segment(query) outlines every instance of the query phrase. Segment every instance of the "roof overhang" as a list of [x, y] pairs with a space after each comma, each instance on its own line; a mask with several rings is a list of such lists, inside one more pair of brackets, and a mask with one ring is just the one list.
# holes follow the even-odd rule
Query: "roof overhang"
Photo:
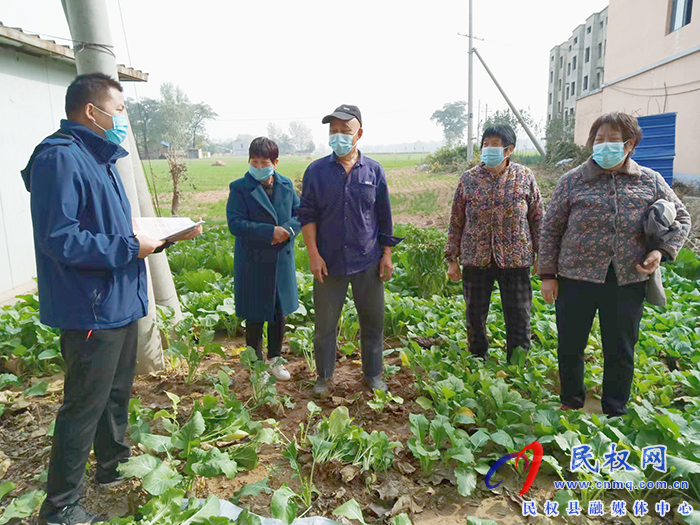
[[[43, 39], [37, 36], [25, 33], [20, 29], [7, 27], [0, 23], [0, 46], [11, 47], [18, 51], [29, 55], [43, 57], [50, 57], [66, 62], [75, 63], [75, 52], [69, 47], [57, 44], [53, 41]], [[144, 82], [148, 81], [148, 74], [138, 70], [119, 64], [117, 68], [120, 81], [129, 81]]]

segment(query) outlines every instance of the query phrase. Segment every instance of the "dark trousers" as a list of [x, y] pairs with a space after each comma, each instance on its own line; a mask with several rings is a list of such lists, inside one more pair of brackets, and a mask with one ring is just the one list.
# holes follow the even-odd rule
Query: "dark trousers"
[[63, 332], [61, 338], [61, 348], [65, 363], [64, 401], [57, 415], [48, 478], [46, 504], [59, 508], [74, 503], [80, 498], [86, 463], [93, 445], [97, 464], [96, 480], [107, 482], [117, 476], [116, 466], [130, 456], [130, 446], [125, 437], [128, 418], [128, 406], [132, 388], [136, 361], [138, 329], [136, 321], [124, 327], [110, 330], [94, 330], [90, 335], [84, 330]]
[[469, 348], [472, 354], [482, 357], [487, 355], [489, 344], [486, 332], [486, 324], [494, 281], [498, 282], [501, 296], [506, 330], [506, 348], [508, 361], [517, 346], [528, 352], [531, 342], [530, 314], [532, 302], [532, 287], [528, 268], [501, 269], [493, 265], [485, 268], [463, 266], [463, 291], [466, 307], [466, 317]]
[[[275, 317], [273, 321], [269, 321], [267, 326], [268, 340], [268, 359], [272, 359], [280, 356], [285, 331], [286, 319], [282, 314], [278, 299], [275, 304]], [[259, 359], [263, 358], [262, 352], [263, 332], [264, 322], [254, 322], [246, 320], [246, 345], [254, 348]]]
[[353, 297], [358, 314], [360, 326], [361, 352], [363, 375], [368, 378], [380, 376], [382, 372], [384, 309], [384, 284], [379, 278], [377, 262], [366, 270], [355, 274], [343, 276], [326, 276], [323, 284], [314, 279], [315, 335], [315, 356], [319, 378], [331, 378], [335, 368], [338, 323], [347, 293], [348, 285], [352, 286]]
[[595, 315], [598, 310], [601, 330], [604, 364], [602, 409], [608, 415], [624, 415], [632, 384], [634, 369], [634, 347], [637, 342], [639, 327], [643, 312], [646, 286], [645, 281], [619, 287], [612, 265], [603, 284], [559, 278], [559, 288], [556, 310], [558, 333], [558, 356], [561, 387], [561, 403], [574, 408], [582, 408], [585, 402], [584, 377], [584, 352]]

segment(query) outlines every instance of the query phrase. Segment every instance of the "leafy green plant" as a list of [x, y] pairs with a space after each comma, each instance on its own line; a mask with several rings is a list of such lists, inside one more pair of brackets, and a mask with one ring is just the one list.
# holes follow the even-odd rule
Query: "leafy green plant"
[[21, 371], [23, 375], [43, 376], [55, 373], [63, 368], [63, 362], [60, 350], [60, 336], [57, 330], [42, 324], [39, 319], [39, 304], [37, 295], [26, 295], [18, 297], [17, 303], [5, 306], [0, 309], [0, 357], [0, 361], [7, 361], [11, 359], [21, 360]]
[[278, 394], [275, 384], [277, 379], [269, 373], [269, 365], [263, 360], [258, 358], [255, 351], [252, 347], [247, 347], [241, 354], [241, 363], [249, 370], [249, 378], [254, 391], [249, 401], [252, 402], [250, 410], [269, 403], [273, 405], [279, 405]]
[[187, 365], [188, 371], [186, 378], [186, 383], [189, 384], [196, 380], [197, 372], [204, 358], [210, 354], [217, 354], [225, 359], [226, 355], [221, 348], [220, 344], [214, 342], [215, 335], [215, 331], [205, 329], [195, 324], [194, 319], [190, 316], [186, 316], [175, 328], [176, 336], [176, 340], [172, 341], [166, 353], [184, 361]]
[[374, 389], [374, 399], [368, 401], [368, 406], [378, 413], [381, 413], [385, 410], [386, 406], [392, 403], [403, 404], [404, 401], [402, 397], [394, 395], [387, 391], [379, 390]]
[[40, 490], [33, 490], [22, 495], [12, 500], [8, 505], [0, 518], [0, 525], [4, 525], [14, 519], [22, 519], [31, 516], [39, 508], [46, 496], [45, 492]]

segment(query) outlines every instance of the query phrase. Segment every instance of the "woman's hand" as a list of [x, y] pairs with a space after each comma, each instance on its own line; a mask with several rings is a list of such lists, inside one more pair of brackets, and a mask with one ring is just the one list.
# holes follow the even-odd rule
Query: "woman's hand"
[[557, 299], [558, 295], [558, 279], [543, 279], [541, 286], [541, 294], [543, 298], [547, 303], [551, 304]]
[[273, 245], [281, 243], [286, 241], [290, 237], [290, 233], [284, 228], [280, 226], [275, 226], [274, 230], [273, 237], [271, 244]]
[[662, 256], [661, 252], [658, 250], [653, 250], [648, 253], [645, 260], [641, 265], [639, 264], [636, 265], [636, 271], [641, 274], [648, 275], [652, 274], [655, 270], [659, 268], [661, 262]]
[[461, 269], [458, 262], [450, 261], [448, 265], [448, 269], [447, 274], [451, 281], [456, 282], [462, 279]]

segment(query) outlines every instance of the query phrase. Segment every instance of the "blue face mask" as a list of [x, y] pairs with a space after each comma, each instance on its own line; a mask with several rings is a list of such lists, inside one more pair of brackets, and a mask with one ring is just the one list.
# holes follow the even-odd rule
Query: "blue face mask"
[[94, 123], [104, 131], [107, 140], [117, 145], [119, 145], [126, 139], [128, 127], [128, 121], [125, 115], [117, 114], [111, 115], [98, 107], [94, 106], [98, 110], [106, 115], [111, 116], [113, 128], [109, 129], [102, 128], [98, 123]]
[[249, 165], [248, 173], [257, 181], [264, 181], [268, 179], [273, 175], [274, 171], [274, 166], [269, 166], [262, 168], [257, 168], [251, 165]]
[[356, 133], [351, 135], [349, 134], [336, 133], [329, 136], [329, 145], [338, 157], [343, 157], [349, 154], [353, 149], [353, 139]]
[[626, 142], [606, 142], [593, 145], [593, 160], [601, 167], [605, 169], [609, 169], [621, 163], [625, 159], [626, 155], [624, 151], [624, 146]]
[[495, 167], [502, 163], [504, 159], [504, 147], [482, 147], [480, 157], [482, 162], [484, 162], [487, 166], [491, 167]]

